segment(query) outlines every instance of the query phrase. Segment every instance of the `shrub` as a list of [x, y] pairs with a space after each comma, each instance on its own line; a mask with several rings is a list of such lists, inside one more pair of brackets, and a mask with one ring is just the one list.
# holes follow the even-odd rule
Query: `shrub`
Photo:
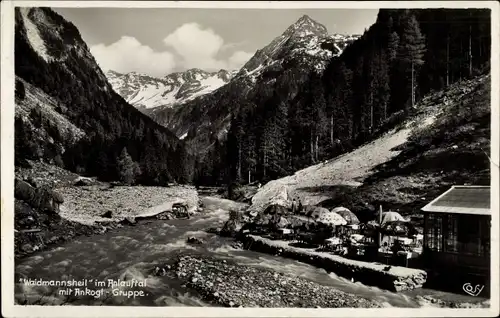
[[63, 168], [64, 168], [64, 163], [60, 155], [56, 155], [54, 158], [54, 162], [58, 167]]
[[15, 96], [22, 100], [24, 99], [26, 94], [25, 91], [25, 87], [23, 82], [19, 80], [16, 80], [15, 87]]

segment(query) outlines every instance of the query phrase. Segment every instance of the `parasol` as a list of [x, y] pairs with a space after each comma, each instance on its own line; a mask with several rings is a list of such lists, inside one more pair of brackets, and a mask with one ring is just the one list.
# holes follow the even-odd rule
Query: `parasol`
[[398, 212], [389, 211], [387, 212], [383, 212], [382, 215], [382, 225], [383, 225], [388, 222], [393, 222], [398, 221], [405, 222], [409, 221], [407, 220], [401, 216]]
[[319, 216], [316, 220], [318, 223], [322, 223], [324, 224], [338, 226], [347, 224], [347, 222], [343, 217], [336, 213], [330, 212], [327, 214], [323, 214]]
[[330, 212], [335, 213], [336, 213], [343, 217], [347, 222], [348, 225], [356, 225], [360, 223], [359, 219], [357, 217], [353, 212], [346, 208], [342, 207], [337, 207]]

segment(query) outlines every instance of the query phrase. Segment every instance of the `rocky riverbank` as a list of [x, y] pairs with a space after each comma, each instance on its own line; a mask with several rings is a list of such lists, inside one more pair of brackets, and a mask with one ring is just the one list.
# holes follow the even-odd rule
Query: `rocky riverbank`
[[183, 256], [172, 268], [175, 275], [185, 281], [187, 287], [194, 288], [207, 300], [219, 306], [232, 307], [281, 307], [334, 308], [347, 307], [356, 308], [375, 308], [381, 306], [373, 301], [351, 294], [340, 291], [333, 287], [320, 285], [305, 279], [286, 275], [269, 270], [247, 266], [238, 265], [229, 261], [203, 258], [191, 256]]
[[422, 270], [410, 268], [394, 266], [388, 266], [381, 264], [353, 260], [323, 252], [318, 252], [288, 245], [288, 242], [276, 240], [276, 241], [253, 235], [247, 235], [242, 238], [246, 248], [262, 252], [283, 256], [324, 268], [325, 270], [334, 272], [338, 275], [361, 282], [365, 284], [379, 287], [394, 291], [400, 291], [409, 290], [422, 287], [427, 278], [427, 273]]
[[426, 295], [424, 296], [418, 296], [416, 297], [419, 302], [423, 307], [444, 308], [490, 308], [490, 300], [479, 300], [475, 302], [468, 302], [456, 301], [444, 300], [436, 298], [431, 296]]
[[22, 200], [15, 200], [15, 206], [14, 255], [16, 259], [22, 258], [31, 254], [68, 241], [77, 236], [84, 235], [88, 236], [101, 234], [113, 228], [121, 227], [122, 225], [116, 222], [109, 222], [106, 224], [95, 224], [89, 225], [67, 220], [56, 214], [48, 214], [34, 209]]
[[[196, 189], [190, 186], [151, 187], [139, 186], [121, 186], [100, 182], [91, 178], [82, 177], [57, 167], [40, 162], [28, 161], [29, 167], [17, 167], [15, 177], [28, 183], [33, 189], [45, 186], [55, 190], [61, 198], [62, 203], [59, 207], [59, 212], [42, 211], [39, 207], [33, 204], [36, 200], [27, 195], [25, 199], [16, 197], [14, 204], [14, 253], [16, 258], [21, 258], [33, 253], [70, 240], [76, 236], [85, 235], [97, 235], [127, 225], [134, 225], [140, 218], [153, 218], [163, 220], [177, 217], [171, 212], [173, 203], [185, 203], [191, 215], [201, 212], [199, 199]], [[39, 194], [31, 194], [35, 197]]]
[[60, 214], [44, 212], [34, 208], [22, 200], [15, 200], [15, 238], [14, 253], [16, 258], [20, 258], [30, 255], [34, 252], [44, 250], [52, 246], [66, 242], [77, 236], [84, 235], [98, 235], [123, 226], [134, 225], [140, 218], [152, 218], [162, 220], [167, 220], [177, 217], [171, 212], [173, 203], [180, 202], [186, 203], [191, 215], [200, 212], [198, 195], [194, 188], [185, 186], [165, 187], [153, 187], [129, 186], [112, 187], [100, 185], [90, 186], [67, 186], [56, 189], [64, 196], [64, 202], [60, 208]]

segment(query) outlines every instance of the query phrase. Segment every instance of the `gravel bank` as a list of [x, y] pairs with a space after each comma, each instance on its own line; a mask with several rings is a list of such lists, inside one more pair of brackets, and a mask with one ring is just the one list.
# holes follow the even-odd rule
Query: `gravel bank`
[[187, 286], [196, 289], [203, 297], [217, 305], [229, 307], [282, 307], [331, 308], [349, 307], [360, 308], [375, 308], [381, 306], [373, 301], [340, 291], [333, 287], [320, 285], [302, 278], [289, 276], [269, 270], [236, 264], [222, 260], [209, 259], [190, 256], [184, 256], [174, 265], [173, 269], [178, 277], [185, 280]]
[[[195, 188], [190, 186], [158, 187], [130, 186], [118, 186], [114, 187], [98, 186], [72, 186], [55, 189], [63, 195], [65, 201], [61, 206], [61, 216], [66, 219], [88, 225], [98, 222], [115, 221], [120, 221], [127, 217], [151, 216], [172, 208], [172, 204], [178, 202], [183, 202], [187, 204], [191, 213], [197, 212], [199, 203], [199, 199]], [[102, 215], [107, 212], [111, 212], [111, 218], [103, 218]]]

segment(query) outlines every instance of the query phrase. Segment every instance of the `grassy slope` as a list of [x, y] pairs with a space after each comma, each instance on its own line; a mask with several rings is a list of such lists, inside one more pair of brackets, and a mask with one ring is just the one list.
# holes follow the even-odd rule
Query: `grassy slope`
[[328, 161], [299, 171], [293, 175], [266, 183], [253, 198], [251, 210], [262, 211], [280, 189], [286, 188], [289, 198], [293, 197], [300, 198], [304, 204], [322, 205], [329, 208], [341, 205], [350, 208], [362, 218], [370, 218], [380, 203], [385, 208], [398, 209], [403, 213], [413, 213], [450, 185], [468, 183], [488, 183], [490, 179], [480, 180], [480, 171], [484, 171], [489, 179], [488, 158], [482, 150], [489, 151], [490, 114], [489, 91], [489, 77], [484, 76], [455, 84], [447, 90], [428, 95], [418, 105], [416, 115], [398, 128], [367, 144], [351, 152]]
[[24, 118], [25, 121], [29, 122], [35, 132], [37, 137], [47, 136], [51, 135], [42, 128], [34, 128], [33, 120], [30, 116], [30, 112], [35, 109], [39, 110], [42, 116], [58, 129], [62, 139], [72, 142], [79, 140], [85, 135], [84, 131], [77, 127], [67, 118], [59, 113], [56, 109], [60, 107], [62, 112], [67, 111], [67, 107], [59, 101], [52, 97], [48, 96], [45, 92], [16, 76], [16, 80], [21, 81], [25, 88], [26, 97], [23, 99], [16, 98], [15, 116]]

